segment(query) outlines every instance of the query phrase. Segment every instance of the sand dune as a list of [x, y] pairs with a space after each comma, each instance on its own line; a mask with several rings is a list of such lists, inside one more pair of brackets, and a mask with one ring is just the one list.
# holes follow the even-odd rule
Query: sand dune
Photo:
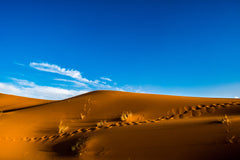
[[[64, 100], [58, 101], [48, 101], [0, 94], [0, 106], [2, 111], [0, 125], [1, 130], [0, 135], [0, 159], [94, 159], [106, 160], [119, 159], [134, 160], [139, 159], [230, 159], [234, 157], [238, 157], [238, 150], [240, 146], [239, 136], [240, 136], [239, 122], [240, 104], [238, 99], [210, 98], [188, 97], [146, 94], [112, 91], [95, 91]], [[225, 123], [222, 118], [226, 113], [229, 123]]]

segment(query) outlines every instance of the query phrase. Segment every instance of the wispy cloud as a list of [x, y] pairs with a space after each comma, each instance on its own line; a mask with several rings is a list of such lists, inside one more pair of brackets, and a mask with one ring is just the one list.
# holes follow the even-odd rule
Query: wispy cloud
[[83, 78], [80, 72], [76, 70], [71, 69], [61, 68], [60, 66], [53, 64], [45, 63], [41, 63], [31, 62], [30, 65], [31, 67], [36, 69], [42, 71], [48, 72], [55, 73], [66, 76], [70, 77], [77, 80], [81, 82], [90, 83], [96, 83], [96, 81], [92, 81], [87, 79], [88, 78]]
[[70, 90], [56, 87], [44, 86], [36, 85], [35, 83], [24, 80], [12, 78], [16, 83], [15, 85], [10, 83], [0, 83], [0, 91], [1, 93], [17, 95], [28, 97], [45, 99], [58, 100], [67, 98], [81, 94], [88, 92], [88, 90]]
[[28, 65], [33, 68], [38, 70], [53, 73], [55, 73], [69, 77], [75, 80], [63, 79], [57, 78], [54, 80], [65, 82], [69, 82], [74, 83], [79, 87], [89, 87], [90, 84], [92, 86], [90, 87], [92, 90], [97, 89], [111, 89], [112, 87], [106, 83], [106, 81], [111, 82], [109, 81], [113, 81], [109, 78], [103, 77], [99, 78], [105, 81], [95, 80], [90, 80], [86, 78], [83, 78], [80, 71], [76, 70], [63, 68], [57, 65], [53, 64], [45, 63], [40, 63], [32, 62]]
[[26, 65], [24, 64], [15, 62], [15, 64], [23, 67]]
[[19, 85], [23, 86], [32, 87], [36, 86], [37, 85], [33, 82], [30, 82], [26, 80], [19, 79], [13, 78], [9, 78], [12, 79], [14, 81]]
[[94, 86], [97, 88], [95, 89], [112, 89], [114, 88], [110, 85], [104, 84], [98, 84]]
[[99, 78], [106, 81], [111, 81], [109, 82], [113, 81], [109, 78], [103, 77]]
[[79, 81], [72, 80], [64, 79], [55, 78], [54, 80], [58, 81], [67, 82], [74, 83], [76, 87], [83, 87], [87, 88], [89, 86], [87, 84], [79, 82]]

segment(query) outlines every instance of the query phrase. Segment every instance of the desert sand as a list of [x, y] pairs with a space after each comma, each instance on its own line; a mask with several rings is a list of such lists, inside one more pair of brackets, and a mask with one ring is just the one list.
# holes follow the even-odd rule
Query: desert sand
[[60, 159], [107, 160], [193, 160], [234, 159], [239, 158], [240, 140], [240, 99], [187, 97], [150, 94], [135, 93], [115, 91], [94, 91], [64, 100], [54, 101], [44, 100], [21, 97], [10, 95], [0, 94], [0, 159], [6, 160], [10, 159], [23, 160], [58, 160]]

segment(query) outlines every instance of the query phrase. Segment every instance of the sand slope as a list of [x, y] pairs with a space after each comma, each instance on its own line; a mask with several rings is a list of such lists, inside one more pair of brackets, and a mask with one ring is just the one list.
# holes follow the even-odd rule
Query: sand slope
[[3, 94], [0, 93], [0, 109], [1, 111], [5, 111], [17, 109], [23, 108], [31, 106], [39, 105], [44, 104], [51, 102], [53, 102], [54, 101], [38, 99], [23, 97], [11, 95]]
[[[239, 123], [240, 106], [237, 99], [203, 98], [146, 94], [112, 91], [95, 91], [89, 93], [64, 100], [58, 101], [50, 101], [38, 100], [6, 95], [0, 95], [0, 106], [9, 107], [4, 109], [6, 112], [1, 113], [1, 117], [0, 126], [1, 130], [0, 137], [0, 159], [6, 159], [103, 159], [101, 160], [111, 159], [215, 159], [227, 158], [237, 156], [237, 152], [240, 143], [237, 142], [237, 136], [240, 136]], [[218, 121], [225, 114], [229, 115], [231, 122], [231, 134], [236, 136], [234, 144], [225, 143], [226, 135], [226, 127]], [[127, 121], [122, 121], [120, 118], [123, 112], [132, 112], [132, 117]], [[81, 154], [76, 156], [72, 148], [78, 142]], [[67, 128], [64, 132], [59, 133], [59, 128]], [[97, 127], [99, 121], [105, 121], [105, 123]], [[15, 155], [10, 153], [16, 150]]]

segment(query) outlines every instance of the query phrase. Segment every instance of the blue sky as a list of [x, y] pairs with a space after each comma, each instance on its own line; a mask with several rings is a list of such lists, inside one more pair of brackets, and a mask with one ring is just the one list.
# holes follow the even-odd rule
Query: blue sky
[[0, 2], [0, 76], [0, 92], [37, 98], [60, 99], [69, 97], [89, 91], [99, 89], [122, 90], [126, 91], [191, 96], [224, 97], [240, 97], [240, 77], [239, 70], [240, 48], [240, 2], [236, 0], [167, 0], [163, 1], [159, 0], [100, 0], [27, 0], [17, 1], [9, 0]]

